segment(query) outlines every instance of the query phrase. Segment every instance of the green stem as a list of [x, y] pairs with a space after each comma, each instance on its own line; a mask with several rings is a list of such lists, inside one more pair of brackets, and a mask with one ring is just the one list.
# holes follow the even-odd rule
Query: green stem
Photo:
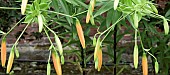
[[47, 29], [51, 31], [54, 35], [56, 34], [53, 30], [48, 27], [49, 26], [44, 25]]
[[48, 51], [50, 51], [49, 55], [48, 62], [50, 62], [51, 54], [51, 50]]
[[0, 7], [0, 9], [13, 9], [11, 10], [16, 9], [21, 9], [21, 8], [9, 7]]
[[5, 38], [16, 26], [26, 17], [23, 17], [20, 21], [15, 24], [4, 36], [3, 38]]
[[142, 39], [139, 31], [138, 33], [140, 38], [140, 42], [143, 50], [145, 49], [143, 45]]
[[72, 16], [77, 16], [87, 12], [88, 10], [81, 12], [74, 15]]
[[150, 56], [151, 55], [157, 62], [157, 58], [152, 54], [148, 51], [146, 51], [143, 45], [143, 44], [140, 33], [139, 31], [138, 33], [140, 37], [140, 40], [143, 51], [147, 52]]
[[136, 28], [135, 30], [135, 45], [137, 45], [137, 32], [138, 32]]
[[62, 15], [68, 17], [77, 19], [76, 18], [76, 17], [65, 14], [53, 11], [45, 10], [41, 10], [44, 11], [57, 14]]
[[152, 54], [148, 51], [146, 51], [148, 54], [152, 56], [155, 60], [156, 62], [157, 60], [157, 58]]
[[20, 35], [15, 42], [13, 46], [18, 43], [19, 40], [23, 34], [24, 33], [31, 22], [32, 20], [26, 25], [26, 26]]
[[[53, 45], [54, 46], [49, 36], [49, 34], [48, 34], [46, 29], [44, 27], [44, 30], [52, 46]], [[45, 24], [44, 26], [46, 26]]]
[[108, 31], [108, 32], [104, 38], [102, 39], [101, 44], [110, 32], [115, 26], [116, 24], [129, 15], [128, 13], [127, 15], [123, 16], [123, 15], [113, 24], [108, 28], [99, 35], [99, 38]]

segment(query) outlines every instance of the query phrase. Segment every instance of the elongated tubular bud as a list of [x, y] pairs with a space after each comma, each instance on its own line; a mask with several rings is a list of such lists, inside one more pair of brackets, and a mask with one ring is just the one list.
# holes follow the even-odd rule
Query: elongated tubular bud
[[93, 46], [96, 46], [96, 38], [94, 36], [93, 41]]
[[137, 30], [135, 30], [135, 43], [133, 56], [134, 60], [134, 66], [137, 70], [138, 64], [138, 51], [137, 38]]
[[38, 18], [39, 28], [39, 32], [42, 32], [43, 26], [43, 21], [41, 13], [40, 15], [39, 13]]
[[49, 62], [48, 61], [47, 68], [47, 75], [50, 75], [51, 71], [51, 66]]
[[102, 51], [101, 47], [98, 51], [98, 55], [97, 53], [98, 59], [98, 70], [99, 72], [102, 66]]
[[163, 21], [164, 27], [165, 35], [168, 35], [169, 31], [169, 25], [166, 19], [164, 18], [163, 17]]
[[55, 35], [55, 40], [59, 51], [60, 55], [63, 55], [63, 50], [61, 42], [57, 35]]
[[86, 23], [89, 23], [89, 21], [91, 17], [94, 10], [96, 0], [91, 0], [90, 3], [86, 17]]
[[76, 27], [79, 39], [81, 44], [84, 49], [85, 47], [85, 41], [83, 32], [82, 28], [78, 19], [76, 21]]
[[21, 14], [24, 15], [26, 8], [28, 0], [22, 0], [21, 9]]
[[100, 40], [100, 38], [98, 38], [97, 41], [95, 48], [94, 55], [94, 60], [96, 60], [98, 51], [100, 48], [100, 43], [101, 45]]
[[12, 47], [9, 57], [7, 67], [6, 73], [8, 74], [10, 71], [11, 70], [14, 58], [14, 49]]
[[134, 46], [134, 55], [133, 53], [134, 61], [134, 66], [136, 70], [138, 66], [138, 46]]
[[6, 50], [6, 38], [4, 38], [2, 39], [1, 48], [1, 63], [2, 67], [5, 67], [6, 59], [6, 53], [7, 55]]
[[114, 10], [116, 10], [119, 2], [119, 0], [114, 0]]
[[90, 10], [88, 10], [86, 17], [86, 23], [89, 23], [90, 17]]
[[98, 69], [98, 58], [97, 58], [93, 61], [95, 61], [95, 69]]
[[159, 70], [159, 65], [157, 61], [155, 63], [155, 73], [157, 74]]
[[143, 53], [142, 60], [142, 65], [143, 75], [148, 75], [148, 65], [147, 58], [145, 53]]
[[91, 3], [91, 9], [93, 13], [95, 5], [96, 0], [91, 0], [90, 5]]
[[138, 16], [136, 11], [134, 14], [134, 24], [135, 28], [138, 28], [138, 24], [139, 20], [138, 22]]
[[62, 71], [60, 61], [60, 59], [56, 52], [56, 51], [53, 50], [52, 53], [52, 58], [55, 70], [57, 74], [58, 75], [62, 75]]

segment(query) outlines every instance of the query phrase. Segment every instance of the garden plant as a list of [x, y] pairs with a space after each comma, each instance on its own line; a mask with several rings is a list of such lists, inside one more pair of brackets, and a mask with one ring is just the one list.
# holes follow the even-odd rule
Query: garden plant
[[[15, 58], [13, 57], [19, 58], [19, 52], [17, 48], [19, 41], [29, 25], [36, 23], [39, 27], [38, 31], [48, 37], [51, 46], [49, 48], [49, 56], [47, 62], [47, 75], [50, 75], [51, 71], [51, 65], [50, 61], [52, 60], [57, 75], [62, 75], [62, 67], [65, 61], [73, 63], [80, 63], [83, 65], [81, 66], [83, 73], [86, 66], [88, 62], [93, 61], [94, 67], [97, 71], [100, 71], [105, 63], [114, 63], [114, 75], [120, 74], [121, 70], [119, 71], [115, 70], [121, 61], [121, 56], [125, 51], [126, 49], [118, 46], [118, 44], [125, 34], [130, 34], [134, 38], [131, 43], [133, 47], [133, 64], [135, 69], [140, 68], [139, 65], [143, 66], [142, 67], [142, 71], [143, 75], [149, 75], [149, 64], [152, 64], [153, 68], [152, 68], [155, 74], [165, 75], [169, 75], [169, 71], [170, 47], [170, 43], [169, 26], [168, 22], [170, 21], [170, 8], [165, 8], [169, 10], [165, 12], [159, 12], [158, 7], [154, 0], [17, 0], [13, 2], [20, 4], [15, 7], [11, 7], [1, 6], [0, 10], [11, 10], [9, 11], [16, 10], [14, 11], [21, 10], [18, 17], [17, 15], [16, 18], [20, 17], [21, 19], [14, 25], [12, 25], [10, 29], [6, 30], [1, 28], [0, 32], [2, 36], [1, 51], [1, 63], [2, 67], [7, 68], [5, 73], [10, 74], [13, 64]], [[7, 59], [7, 52], [6, 41], [8, 34], [14, 30], [16, 26], [21, 23], [26, 24], [25, 28], [24, 28], [11, 48], [9, 57]], [[77, 58], [76, 61], [69, 61], [64, 59], [65, 56], [70, 55], [68, 54], [76, 55]], [[103, 55], [109, 56], [109, 61], [103, 61]], [[90, 31], [91, 33], [93, 28], [96, 33], [92, 36], [90, 36]], [[70, 46], [75, 44], [78, 48], [78, 51]], [[73, 49], [68, 51], [63, 48], [67, 46]], [[152, 63], [148, 63], [148, 58], [151, 58]], [[52, 41], [51, 36], [54, 36], [55, 42]], [[123, 27], [125, 28], [124, 32], [120, 31]], [[139, 63], [139, 58], [140, 56], [142, 61]], [[67, 40], [67, 42], [63, 42], [62, 40]], [[161, 31], [157, 31], [160, 27]], [[170, 2], [167, 2], [167, 5], [170, 4]], [[103, 51], [106, 49], [108, 51]], [[8, 59], [8, 62], [5, 61]]]

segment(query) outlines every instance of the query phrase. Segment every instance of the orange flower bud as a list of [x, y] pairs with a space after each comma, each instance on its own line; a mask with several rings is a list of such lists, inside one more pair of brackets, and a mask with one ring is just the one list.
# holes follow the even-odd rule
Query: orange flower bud
[[142, 65], [143, 75], [148, 75], [148, 67], [147, 58], [145, 53], [143, 53], [142, 60]]
[[56, 52], [56, 51], [53, 50], [52, 53], [52, 58], [55, 70], [56, 70], [57, 75], [62, 75], [62, 71], [60, 61], [60, 59]]
[[80, 42], [83, 48], [85, 48], [85, 41], [83, 32], [82, 28], [78, 19], [76, 21], [76, 27], [79, 39], [80, 39]]
[[1, 61], [2, 67], [5, 67], [6, 59], [6, 39], [4, 38], [2, 39], [1, 48]]
[[102, 66], [102, 51], [101, 47], [98, 51], [98, 55], [97, 53], [98, 59], [98, 70], [99, 72]]
[[90, 17], [90, 10], [88, 10], [86, 17], [86, 23], [89, 23]]

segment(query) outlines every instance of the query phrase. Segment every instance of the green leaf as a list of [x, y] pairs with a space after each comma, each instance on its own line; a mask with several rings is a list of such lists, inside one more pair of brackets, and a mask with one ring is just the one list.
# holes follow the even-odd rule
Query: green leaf
[[136, 4], [140, 4], [141, 2], [141, 0], [131, 0]]
[[41, 10], [45, 10], [49, 8], [49, 4], [45, 3], [41, 3], [40, 5], [39, 3], [39, 6]]
[[93, 54], [92, 54], [88, 55], [88, 56], [86, 60], [86, 63], [90, 61], [90, 60], [93, 56]]
[[32, 3], [34, 3], [35, 10], [39, 11], [40, 10], [39, 5], [39, 0], [36, 0]]
[[[64, 13], [68, 15], [71, 14], [68, 12], [70, 12], [67, 4], [65, 0], [59, 0], [60, 5], [61, 3], [61, 8], [62, 8]], [[66, 17], [66, 18], [70, 25], [73, 23], [73, 22], [72, 18], [68, 17]]]
[[84, 7], [84, 8], [88, 9], [88, 5], [85, 4], [85, 3], [80, 0], [73, 0], [78, 3], [76, 4], [80, 4], [79, 5]]
[[52, 0], [52, 2], [51, 2], [53, 7], [56, 12], [59, 12], [59, 9], [58, 0]]
[[31, 14], [30, 14], [28, 15], [27, 15], [23, 23], [30, 23], [32, 19], [33, 18], [35, 17]]
[[115, 11], [111, 9], [111, 10], [108, 11], [106, 19], [106, 27], [108, 28], [110, 25], [114, 17], [115, 18], [114, 14], [115, 12]]
[[170, 16], [170, 9], [166, 12], [165, 17], [166, 17]]
[[67, 2], [74, 5], [79, 6], [75, 0], [66, 0]]
[[118, 10], [121, 11], [126, 14], [129, 14], [133, 11], [135, 10], [131, 7], [128, 7], [120, 6]]
[[113, 7], [113, 2], [111, 1], [108, 2], [103, 4], [106, 4], [104, 5], [95, 13], [94, 17], [96, 17], [111, 9], [112, 7], [113, 9], [112, 5]]
[[150, 4], [150, 6], [155, 13], [158, 14], [158, 11], [156, 7], [152, 4]]

